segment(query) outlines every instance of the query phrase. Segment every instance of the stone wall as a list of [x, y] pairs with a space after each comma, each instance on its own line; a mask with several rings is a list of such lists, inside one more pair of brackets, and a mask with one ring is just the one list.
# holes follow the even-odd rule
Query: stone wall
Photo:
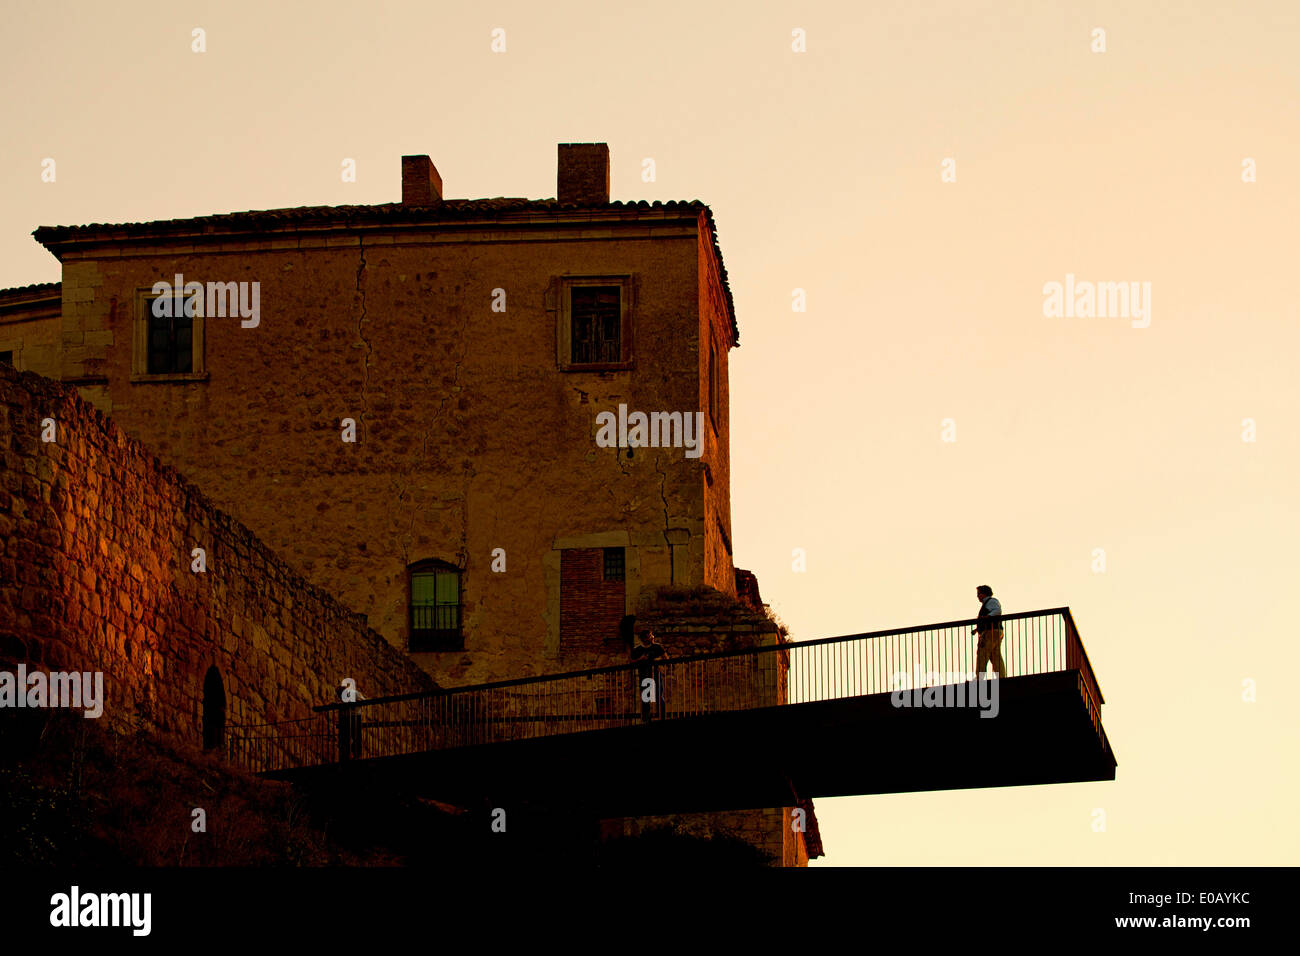
[[[101, 671], [104, 677], [104, 719], [116, 728], [148, 730], [182, 746], [201, 744], [204, 677], [215, 667], [224, 687], [227, 723], [269, 722], [309, 716], [312, 706], [334, 700], [340, 680], [351, 676], [367, 697], [428, 689], [433, 683], [423, 671], [366, 624], [366, 620], [302, 579], [244, 526], [216, 508], [197, 489], [63, 384], [0, 366], [0, 542], [0, 664], [26, 663], [52, 670]], [[193, 571], [196, 547], [205, 552], [206, 572]]]
[[[446, 685], [546, 674], [572, 665], [559, 659], [558, 581], [547, 564], [561, 539], [621, 532], [643, 582], [695, 584], [730, 580], [731, 566], [716, 528], [727, 523], [725, 447], [705, 421], [706, 456], [688, 459], [680, 448], [621, 450], [596, 445], [598, 413], [618, 410], [699, 410], [699, 213], [604, 212], [605, 221], [575, 222], [576, 212], [449, 223], [428, 231], [384, 226], [270, 224], [256, 232], [86, 244], [63, 250], [63, 378], [106, 382], [83, 385], [83, 396], [201, 488], [310, 580], [360, 612], [397, 648], [409, 649], [408, 574], [412, 563], [435, 558], [461, 568], [465, 651], [414, 654], [421, 666]], [[143, 293], [178, 273], [188, 280], [259, 282], [261, 322], [246, 329], [236, 317], [202, 319], [202, 371], [165, 380], [137, 374]], [[561, 278], [626, 275], [634, 294], [635, 368], [602, 371], [557, 369], [557, 330], [562, 322]], [[715, 484], [707, 522], [704, 500], [706, 464]], [[341, 421], [356, 422], [356, 443], [342, 441]], [[497, 548], [505, 555], [505, 571], [491, 569]], [[505, 295], [503, 312], [492, 310], [497, 289]]]
[[[701, 238], [698, 244], [699, 318], [698, 341], [701, 407], [705, 413], [704, 495], [705, 515], [705, 583], [725, 593], [735, 594], [731, 515], [730, 433], [729, 353], [736, 345], [720, 262], [710, 252], [715, 241], [708, 220], [701, 215], [699, 225]], [[711, 400], [710, 389], [716, 389], [716, 397]]]
[[681, 833], [699, 836], [729, 836], [744, 840], [767, 854], [773, 866], [802, 867], [808, 864], [808, 852], [804, 834], [793, 830], [791, 808], [767, 808], [755, 810], [674, 814], [630, 818], [620, 821], [622, 826], [605, 832], [619, 836], [635, 836], [655, 827], [668, 826]]
[[62, 351], [60, 316], [61, 312], [61, 288], [59, 283], [46, 283], [22, 288], [0, 290], [0, 353], [12, 353], [12, 367], [22, 370], [29, 370], [57, 379], [61, 373]]
[[[694, 684], [683, 672], [681, 680], [674, 680], [671, 662], [674, 658], [785, 643], [781, 627], [761, 610], [734, 600], [729, 595], [704, 588], [692, 589], [660, 589], [639, 606], [635, 626], [649, 625], [666, 651], [662, 691], [670, 711], [675, 696]], [[646, 816], [606, 822], [613, 832], [631, 837], [653, 826], [670, 825], [682, 832], [699, 835], [727, 835], [741, 838], [768, 854], [776, 866], [805, 866], [808, 860], [808, 839], [793, 827], [793, 806], [747, 810]], [[755, 658], [752, 676], [734, 686], [712, 686], [710, 706], [736, 709], [780, 705], [788, 702], [788, 656], [782, 652], [772, 652]], [[804, 805], [809, 831], [816, 832], [815, 815], [810, 802]], [[821, 853], [819, 838], [814, 841], [814, 856]], [[757, 583], [754, 579], [751, 592], [757, 597]]]

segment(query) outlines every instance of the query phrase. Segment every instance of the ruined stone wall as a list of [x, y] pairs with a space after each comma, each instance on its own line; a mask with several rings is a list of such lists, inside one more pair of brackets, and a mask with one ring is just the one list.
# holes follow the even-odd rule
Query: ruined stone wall
[[[685, 673], [690, 664], [682, 666], [682, 680], [674, 680], [673, 658], [783, 643], [778, 625], [761, 611], [732, 600], [729, 595], [702, 589], [662, 589], [638, 608], [636, 626], [649, 625], [666, 651], [662, 690], [668, 710], [674, 709], [674, 695], [684, 693], [693, 683]], [[793, 829], [793, 806], [733, 811], [646, 816], [610, 822], [628, 837], [656, 825], [671, 825], [684, 832], [701, 835], [722, 834], [740, 837], [768, 854], [777, 866], [806, 866], [808, 854], [804, 833]], [[719, 708], [748, 708], [779, 705], [788, 702], [788, 658], [783, 652], [771, 652], [749, 660], [747, 675], [733, 684], [713, 682], [711, 704]]]
[[803, 834], [792, 830], [791, 808], [766, 808], [755, 810], [674, 814], [628, 818], [621, 821], [621, 829], [615, 828], [614, 835], [634, 836], [656, 827], [669, 826], [682, 833], [701, 836], [730, 836], [744, 840], [767, 854], [772, 866], [799, 867], [808, 865], [808, 854]]
[[[216, 508], [197, 489], [79, 397], [71, 387], [0, 366], [0, 542], [0, 658], [55, 670], [100, 671], [104, 676], [104, 720], [121, 729], [146, 729], [182, 746], [201, 745], [203, 683], [209, 668], [217, 668], [224, 686], [228, 723], [269, 722], [308, 716], [313, 705], [332, 702], [341, 679], [351, 676], [366, 697], [428, 689], [428, 676], [366, 625], [366, 620], [302, 579], [244, 526]], [[192, 571], [195, 547], [206, 552], [206, 573]]]
[[[635, 411], [699, 410], [697, 228], [693, 217], [684, 223], [594, 223], [579, 232], [508, 223], [450, 234], [270, 232], [257, 236], [155, 246], [124, 243], [69, 251], [64, 260], [64, 333], [85, 343], [63, 363], [65, 376], [104, 372], [108, 382], [83, 394], [168, 463], [180, 469], [308, 579], [358, 610], [397, 648], [408, 648], [408, 566], [418, 560], [439, 559], [462, 568], [464, 650], [414, 654], [414, 658], [445, 685], [550, 673], [559, 668], [558, 541], [615, 532], [628, 542], [628, 563], [641, 585], [703, 583], [706, 529], [702, 459], [686, 459], [682, 449], [637, 449], [633, 456], [596, 445], [596, 414], [624, 403]], [[196, 281], [259, 281], [261, 324], [244, 329], [236, 318], [205, 318], [205, 370], [191, 381], [132, 381], [133, 323], [140, 291], [177, 273]], [[634, 294], [635, 369], [602, 372], [558, 370], [556, 280], [567, 275], [630, 275]], [[357, 421], [357, 444], [341, 442], [340, 421]], [[505, 550], [506, 571], [490, 569], [497, 548]], [[504, 290], [505, 312], [492, 310], [496, 289]], [[725, 479], [714, 451], [715, 483]]]

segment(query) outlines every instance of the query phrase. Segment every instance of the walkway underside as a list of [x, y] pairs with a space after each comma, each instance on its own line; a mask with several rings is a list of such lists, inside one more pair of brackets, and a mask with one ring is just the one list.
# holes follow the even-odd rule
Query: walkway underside
[[338, 783], [340, 774], [352, 781], [399, 786], [443, 802], [468, 807], [532, 804], [560, 806], [603, 817], [790, 806], [801, 798], [1114, 780], [1116, 764], [1091, 723], [1080, 692], [1078, 672], [1069, 671], [1000, 680], [997, 717], [981, 717], [979, 709], [895, 707], [891, 695], [883, 694], [661, 721], [640, 725], [374, 759], [267, 774], [307, 786]]

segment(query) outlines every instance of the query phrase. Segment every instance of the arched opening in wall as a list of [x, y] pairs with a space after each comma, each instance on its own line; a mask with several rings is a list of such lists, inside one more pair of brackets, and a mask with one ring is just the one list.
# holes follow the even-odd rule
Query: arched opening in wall
[[203, 692], [203, 748], [208, 751], [220, 748], [224, 742], [226, 702], [223, 684], [219, 670], [214, 666], [209, 668], [205, 677]]

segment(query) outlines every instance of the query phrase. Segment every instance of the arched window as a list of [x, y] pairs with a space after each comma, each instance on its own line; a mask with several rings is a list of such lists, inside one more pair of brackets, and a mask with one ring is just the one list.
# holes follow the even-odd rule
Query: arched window
[[220, 748], [224, 742], [226, 700], [221, 675], [214, 665], [209, 668], [205, 677], [203, 691], [203, 746], [206, 751]]
[[433, 651], [464, 650], [461, 626], [461, 571], [445, 561], [429, 560], [410, 565], [409, 609], [410, 651]]

